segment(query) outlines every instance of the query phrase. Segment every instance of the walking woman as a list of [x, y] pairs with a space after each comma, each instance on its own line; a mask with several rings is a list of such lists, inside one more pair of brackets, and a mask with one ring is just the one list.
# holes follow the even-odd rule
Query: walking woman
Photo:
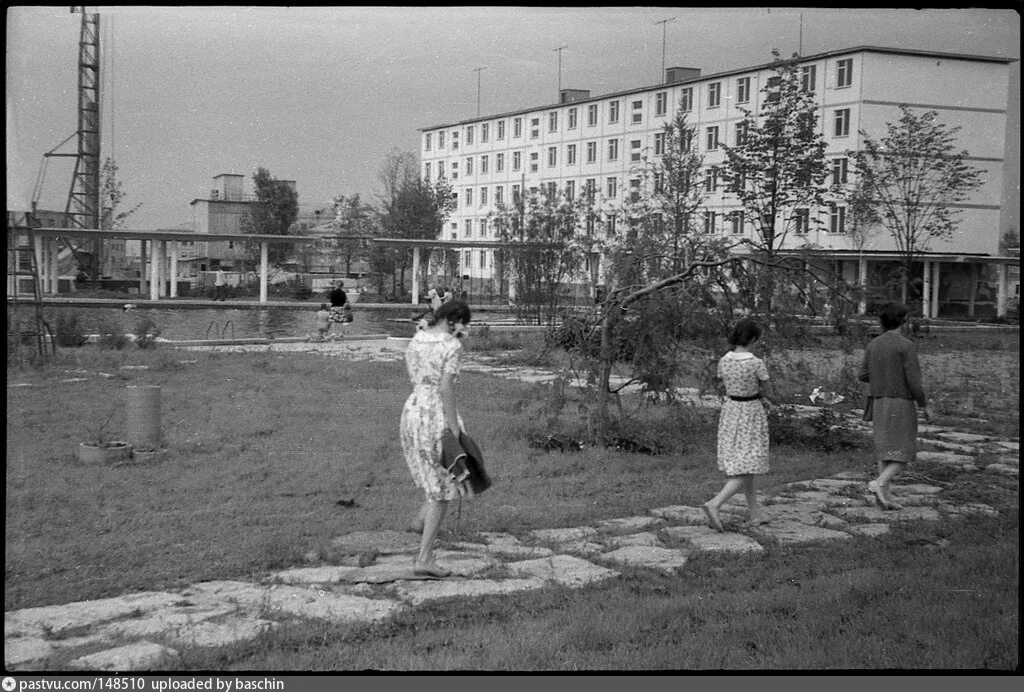
[[464, 427], [457, 408], [454, 387], [459, 370], [459, 357], [462, 345], [456, 335], [470, 322], [471, 314], [468, 304], [460, 301], [452, 301], [444, 304], [427, 316], [424, 326], [413, 336], [406, 353], [406, 366], [414, 390], [403, 407], [400, 424], [400, 438], [405, 459], [415, 484], [424, 490], [426, 496], [417, 523], [423, 527], [420, 549], [413, 571], [420, 576], [444, 577], [451, 573], [436, 563], [433, 554], [434, 543], [449, 502], [464, 492], [461, 487], [441, 465], [442, 437], [445, 430], [450, 430], [457, 438]]
[[723, 504], [739, 491], [745, 492], [748, 508], [748, 522], [755, 525], [767, 523], [757, 502], [754, 481], [755, 475], [769, 472], [769, 431], [766, 411], [762, 399], [773, 402], [768, 373], [765, 363], [751, 352], [751, 347], [761, 336], [763, 329], [752, 319], [742, 319], [735, 327], [727, 341], [733, 348], [718, 361], [717, 378], [724, 386], [727, 397], [721, 408], [717, 440], [717, 460], [719, 469], [726, 474], [727, 480], [721, 491], [702, 507], [711, 526], [720, 532], [724, 531], [719, 512]]
[[884, 306], [879, 315], [884, 332], [868, 343], [858, 380], [869, 384], [869, 403], [873, 425], [873, 439], [879, 476], [867, 485], [878, 507], [889, 510], [898, 510], [903, 508], [892, 500], [888, 484], [916, 459], [917, 407], [926, 423], [930, 421], [917, 352], [913, 343], [898, 332], [907, 319], [907, 308], [899, 303], [891, 302]]

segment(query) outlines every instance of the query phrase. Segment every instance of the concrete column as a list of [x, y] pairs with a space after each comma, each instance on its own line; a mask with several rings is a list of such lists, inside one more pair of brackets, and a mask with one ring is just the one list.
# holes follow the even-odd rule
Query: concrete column
[[44, 292], [46, 287], [45, 279], [47, 267], [44, 263], [44, 249], [43, 238], [38, 235], [34, 235], [33, 240], [35, 259], [35, 263], [37, 275], [37, 282], [40, 292]]
[[259, 303], [266, 303], [268, 295], [268, 241], [260, 241], [260, 292]]
[[146, 240], [140, 240], [140, 263], [139, 292], [140, 300], [146, 293], [147, 262], [146, 259]]
[[997, 267], [997, 280], [998, 284], [997, 293], [997, 317], [1005, 317], [1007, 312], [1008, 288], [1008, 272], [1006, 263], [1002, 261]]
[[419, 282], [420, 260], [420, 246], [414, 246], [413, 249], [412, 274], [412, 290], [411, 301], [413, 305], [417, 305], [419, 302]]
[[167, 293], [166, 278], [167, 280], [167, 264], [168, 260], [167, 255], [167, 241], [160, 241], [158, 249], [159, 259], [159, 289], [158, 294], [161, 298], [166, 297]]
[[934, 291], [932, 297], [932, 304], [930, 313], [933, 318], [938, 318], [939, 314], [940, 297], [941, 261], [933, 261], [932, 282], [934, 286]]
[[861, 257], [858, 262], [858, 282], [862, 292], [862, 296], [858, 308], [859, 314], [865, 314], [867, 309], [867, 292], [868, 288], [867, 283], [867, 260]]
[[171, 241], [170, 250], [170, 297], [177, 297], [178, 293], [177, 285], [178, 269], [178, 249], [179, 245], [178, 241]]
[[159, 251], [156, 239], [150, 242], [150, 283], [149, 290], [150, 300], [155, 301], [159, 300]]
[[59, 294], [59, 244], [57, 238], [49, 238], [47, 241], [51, 269], [50, 274], [51, 285], [50, 283], [50, 292], [54, 295]]
[[927, 260], [922, 261], [922, 276], [923, 280], [922, 291], [922, 316], [925, 318], [930, 318], [931, 294], [931, 289], [932, 285], [931, 278], [931, 268], [934, 263]]

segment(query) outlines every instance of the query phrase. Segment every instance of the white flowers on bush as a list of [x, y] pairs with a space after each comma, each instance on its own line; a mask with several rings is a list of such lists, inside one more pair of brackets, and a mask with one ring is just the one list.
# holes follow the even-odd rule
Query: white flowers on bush
[[809, 397], [812, 404], [820, 402], [827, 405], [832, 405], [837, 404], [844, 400], [845, 397], [834, 392], [823, 391], [821, 387], [816, 387], [811, 393]]

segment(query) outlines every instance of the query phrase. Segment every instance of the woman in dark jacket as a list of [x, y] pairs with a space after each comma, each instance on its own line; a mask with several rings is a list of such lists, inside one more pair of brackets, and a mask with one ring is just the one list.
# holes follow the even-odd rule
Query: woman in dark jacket
[[869, 384], [869, 390], [874, 444], [879, 476], [867, 485], [879, 507], [890, 510], [903, 509], [900, 505], [892, 501], [888, 484], [916, 459], [917, 413], [918, 407], [925, 422], [930, 421], [917, 353], [913, 343], [898, 332], [906, 320], [907, 308], [899, 303], [888, 303], [879, 314], [884, 332], [867, 345], [859, 379]]

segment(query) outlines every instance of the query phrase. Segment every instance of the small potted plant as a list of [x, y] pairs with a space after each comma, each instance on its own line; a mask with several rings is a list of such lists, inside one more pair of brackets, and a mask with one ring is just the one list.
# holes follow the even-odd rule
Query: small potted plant
[[78, 449], [78, 458], [82, 463], [91, 464], [113, 464], [123, 462], [130, 458], [132, 451], [132, 446], [126, 441], [111, 439], [106, 435], [106, 429], [115, 411], [111, 411], [104, 422], [94, 430], [89, 440], [80, 443]]

